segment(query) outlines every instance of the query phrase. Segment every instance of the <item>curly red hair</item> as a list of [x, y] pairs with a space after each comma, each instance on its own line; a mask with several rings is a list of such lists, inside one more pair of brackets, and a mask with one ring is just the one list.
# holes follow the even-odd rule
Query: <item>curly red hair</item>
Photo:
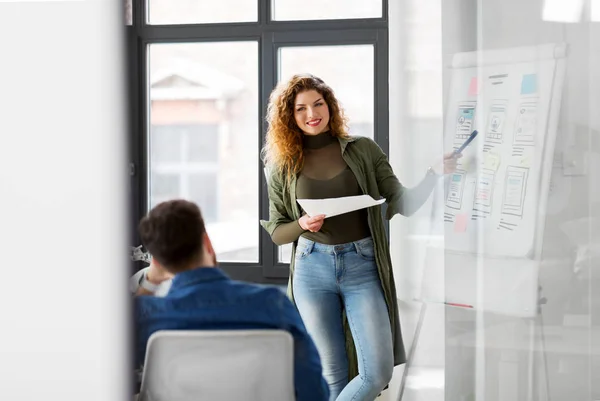
[[321, 79], [310, 74], [299, 74], [293, 76], [289, 81], [280, 83], [272, 92], [270, 96], [266, 118], [268, 123], [265, 145], [262, 150], [263, 160], [266, 166], [273, 167], [280, 171], [285, 173], [286, 178], [289, 179], [302, 170], [304, 162], [302, 139], [303, 131], [297, 126], [294, 116], [294, 110], [296, 97], [299, 93], [311, 90], [315, 90], [322, 96], [328, 107], [330, 116], [329, 125], [329, 131], [333, 136], [344, 138], [348, 137], [347, 119], [341, 106], [336, 98], [332, 89]]

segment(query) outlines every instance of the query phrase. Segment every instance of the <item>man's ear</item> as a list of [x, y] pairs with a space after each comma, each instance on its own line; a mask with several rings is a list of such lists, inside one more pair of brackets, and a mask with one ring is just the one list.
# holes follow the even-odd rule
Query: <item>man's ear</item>
[[211, 241], [207, 233], [204, 233], [203, 238], [203, 248], [205, 253], [210, 256], [210, 258], [216, 265], [216, 254]]

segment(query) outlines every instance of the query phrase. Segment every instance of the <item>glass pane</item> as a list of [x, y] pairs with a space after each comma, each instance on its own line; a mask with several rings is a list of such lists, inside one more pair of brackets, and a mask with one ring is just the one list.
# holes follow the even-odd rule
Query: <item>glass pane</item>
[[181, 144], [182, 140], [180, 130], [178, 129], [178, 125], [151, 125], [151, 160], [158, 163], [176, 162], [180, 160]]
[[346, 114], [349, 119], [349, 127], [351, 135], [359, 135], [373, 138], [374, 122], [374, 49], [372, 45], [352, 45], [348, 46], [327, 46], [289, 47], [281, 48], [279, 55], [279, 80], [285, 80], [298, 73], [311, 73], [323, 79], [335, 92], [336, 96], [345, 110]]
[[186, 159], [191, 162], [198, 161], [196, 162], [207, 161], [218, 162], [218, 150], [217, 141], [213, 140], [218, 134], [218, 124], [205, 124], [188, 127], [188, 146]]
[[287, 244], [285, 245], [277, 247], [279, 248], [279, 252], [278, 259], [280, 263], [290, 263], [291, 260], [292, 244]]
[[591, 12], [590, 13], [592, 22], [600, 22], [600, 0], [591, 0], [591, 5], [590, 3], [591, 8]]
[[470, 124], [481, 133], [458, 160], [459, 172], [448, 176], [413, 217], [390, 221], [391, 250], [403, 329], [405, 345], [412, 356], [406, 378], [402, 400], [600, 400], [600, 194], [600, 24], [589, 23], [591, 0], [520, 2], [519, 17], [506, 24], [517, 2], [479, 1], [474, 14], [461, 13], [446, 2], [433, 3], [409, 0], [390, 10], [390, 25], [398, 28], [395, 33], [390, 30], [390, 159], [401, 180], [409, 186], [423, 178], [424, 166], [452, 150]]
[[187, 178], [187, 185], [189, 189], [189, 199], [202, 207], [203, 215], [206, 224], [218, 223], [218, 191], [218, 183], [217, 174], [214, 172], [207, 172], [203, 173], [190, 174]]
[[180, 177], [176, 174], [163, 173], [156, 170], [152, 177], [151, 194], [151, 207], [153, 207], [157, 204], [163, 201], [177, 197], [180, 192]]
[[[311, 73], [323, 79], [334, 91], [349, 119], [349, 130], [351, 134], [373, 138], [374, 128], [374, 49], [372, 45], [350, 45], [346, 46], [327, 46], [287, 47], [281, 48], [279, 52], [279, 80], [285, 80], [297, 73]], [[279, 248], [279, 261], [283, 263], [290, 263], [291, 245], [286, 245]]]
[[259, 190], [257, 165], [259, 144], [258, 119], [258, 44], [254, 42], [155, 44], [149, 47], [150, 136], [149, 141], [150, 169], [149, 182], [151, 207], [164, 200], [179, 198], [191, 200], [199, 205], [220, 261], [258, 263], [258, 204]]
[[257, 0], [222, 0], [218, 1], [204, 0], [147, 0], [148, 4], [148, 23], [157, 25], [166, 24], [186, 24], [209, 23], [248, 22], [257, 22], [258, 8]]
[[315, 20], [338, 19], [382, 18], [382, 0], [329, 0], [325, 1], [321, 0], [306, 0], [302, 2], [293, 2], [289, 0], [271, 0], [272, 8], [272, 20]]
[[133, 23], [133, 15], [132, 0], [125, 0], [125, 24], [128, 25], [132, 25]]

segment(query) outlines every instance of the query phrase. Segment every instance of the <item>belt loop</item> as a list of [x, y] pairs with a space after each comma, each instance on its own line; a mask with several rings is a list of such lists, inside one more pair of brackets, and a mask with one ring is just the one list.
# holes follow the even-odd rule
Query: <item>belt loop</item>
[[360, 251], [360, 246], [358, 242], [356, 241], [351, 242], [353, 243], [356, 253], [358, 254], [362, 253]]

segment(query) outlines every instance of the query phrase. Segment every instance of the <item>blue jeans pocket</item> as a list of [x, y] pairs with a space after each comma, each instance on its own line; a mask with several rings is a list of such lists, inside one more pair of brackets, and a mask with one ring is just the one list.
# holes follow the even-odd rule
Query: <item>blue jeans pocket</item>
[[357, 253], [361, 258], [367, 261], [375, 261], [375, 254], [374, 243], [372, 239], [364, 240], [356, 243]]
[[315, 244], [311, 241], [299, 241], [299, 242], [296, 248], [295, 257], [297, 259], [301, 259], [306, 257], [311, 254], [313, 248], [313, 244]]

